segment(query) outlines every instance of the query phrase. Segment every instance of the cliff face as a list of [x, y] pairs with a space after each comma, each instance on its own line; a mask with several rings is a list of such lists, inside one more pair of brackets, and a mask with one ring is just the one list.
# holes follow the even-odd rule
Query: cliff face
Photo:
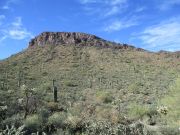
[[83, 33], [69, 32], [45, 32], [41, 34], [33, 39], [29, 42], [29, 47], [36, 46], [40, 46], [48, 44], [56, 45], [63, 44], [73, 44], [86, 43], [97, 44], [95, 43], [99, 42], [103, 40], [98, 37], [97, 36]]

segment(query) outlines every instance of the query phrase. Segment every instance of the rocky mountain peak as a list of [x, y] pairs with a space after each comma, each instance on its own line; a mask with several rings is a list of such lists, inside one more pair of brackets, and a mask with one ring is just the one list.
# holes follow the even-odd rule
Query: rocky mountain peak
[[38, 36], [33, 39], [29, 42], [29, 47], [36, 46], [40, 46], [48, 44], [56, 45], [63, 44], [77, 44], [81, 43], [96, 42], [98, 40], [100, 40], [100, 38], [94, 35], [82, 33], [76, 32], [44, 32], [42, 33]]
[[104, 47], [108, 48], [121, 49], [131, 49], [140, 51], [144, 51], [144, 50], [140, 48], [136, 48], [133, 46], [126, 44], [122, 44], [108, 41], [98, 37], [94, 35], [84, 33], [76, 32], [44, 32], [37, 36], [29, 42], [29, 48], [37, 46], [52, 45], [72, 45], [89, 46]]

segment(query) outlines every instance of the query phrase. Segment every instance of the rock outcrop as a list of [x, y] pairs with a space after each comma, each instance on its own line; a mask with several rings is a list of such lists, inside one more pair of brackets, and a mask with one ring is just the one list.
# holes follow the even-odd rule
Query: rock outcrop
[[43, 32], [38, 36], [33, 39], [29, 42], [29, 48], [37, 46], [50, 45], [71, 45], [73, 44], [83, 46], [92, 46], [105, 47], [117, 49], [135, 49], [139, 51], [144, 51], [144, 50], [140, 48], [136, 48], [127, 44], [121, 44], [113, 42], [108, 41], [98, 37], [94, 35], [77, 32]]
[[29, 44], [29, 47], [36, 46], [40, 46], [50, 44], [54, 45], [67, 44], [72, 44], [89, 43], [93, 43], [91, 44], [98, 42], [98, 41], [102, 41], [102, 39], [94, 35], [87, 34], [83, 33], [71, 32], [44, 32], [42, 33], [38, 36], [31, 40]]

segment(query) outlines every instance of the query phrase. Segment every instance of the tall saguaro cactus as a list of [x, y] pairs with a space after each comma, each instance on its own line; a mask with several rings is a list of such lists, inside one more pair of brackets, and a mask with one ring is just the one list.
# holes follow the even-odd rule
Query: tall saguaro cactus
[[54, 98], [54, 102], [57, 102], [57, 87], [55, 85], [55, 80], [53, 80], [53, 92]]
[[21, 85], [21, 75], [22, 73], [19, 69], [18, 76], [18, 87], [22, 86]]
[[4, 90], [5, 88], [5, 83], [4, 79], [1, 79], [1, 89]]
[[23, 85], [21, 84], [25, 84], [25, 73], [23, 69], [22, 70], [22, 66], [20, 67], [19, 68], [19, 69], [17, 73], [17, 86], [20, 87]]
[[1, 88], [4, 90], [8, 90], [8, 81], [9, 77], [8, 76], [8, 72], [6, 71], [4, 71], [4, 74], [1, 80]]

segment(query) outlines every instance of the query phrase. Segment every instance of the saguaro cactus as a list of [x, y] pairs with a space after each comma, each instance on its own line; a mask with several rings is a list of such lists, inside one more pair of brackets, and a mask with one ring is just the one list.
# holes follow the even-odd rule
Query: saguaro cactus
[[1, 89], [4, 90], [5, 88], [5, 82], [3, 78], [1, 81]]
[[6, 71], [5, 70], [3, 78], [1, 80], [1, 88], [4, 90], [8, 90], [8, 81], [9, 77], [8, 76], [8, 72]]
[[18, 76], [18, 87], [22, 86], [21, 85], [21, 75], [22, 73], [19, 69]]
[[55, 85], [55, 80], [53, 80], [53, 92], [54, 98], [54, 102], [57, 102], [57, 87]]

